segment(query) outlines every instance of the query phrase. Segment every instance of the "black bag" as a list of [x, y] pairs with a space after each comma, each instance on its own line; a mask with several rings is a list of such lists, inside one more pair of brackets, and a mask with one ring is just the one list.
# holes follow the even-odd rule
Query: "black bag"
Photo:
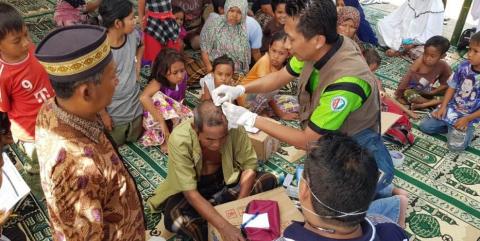
[[469, 44], [471, 36], [476, 33], [476, 28], [472, 28], [468, 29], [465, 29], [462, 33], [459, 39], [457, 46], [457, 51], [461, 51], [466, 50]]

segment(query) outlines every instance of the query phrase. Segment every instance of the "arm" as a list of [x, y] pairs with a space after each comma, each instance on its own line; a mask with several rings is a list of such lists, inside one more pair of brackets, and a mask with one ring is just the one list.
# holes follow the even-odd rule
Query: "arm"
[[448, 81], [451, 76], [452, 76], [452, 71], [449, 65], [443, 61], [441, 59], [441, 64], [443, 65], [443, 69], [444, 69], [438, 79], [440, 86], [432, 91], [430, 94], [433, 95], [437, 95], [445, 92], [448, 88]]
[[203, 197], [201, 195], [197, 190], [192, 190], [190, 191], [184, 191], [183, 193], [185, 197], [191, 206], [209, 223], [219, 230], [225, 240], [235, 240], [235, 241], [239, 240], [243, 241], [244, 240], [241, 233], [239, 229], [236, 228], [220, 215], [216, 209]]
[[405, 101], [404, 98], [404, 93], [408, 86], [410, 80], [411, 80], [413, 73], [414, 72], [410, 69], [404, 76], [401, 80], [395, 92], [395, 96], [397, 99]]
[[163, 131], [165, 136], [165, 140], [168, 140], [169, 132], [165, 121], [162, 114], [156, 109], [154, 104], [152, 100], [153, 95], [159, 91], [161, 87], [161, 84], [157, 81], [152, 79], [145, 88], [143, 92], [141, 93], [140, 97], [140, 101], [142, 104], [145, 110], [146, 110], [152, 115], [155, 120], [156, 121], [160, 123], [162, 130]]
[[[136, 55], [136, 65], [137, 81], [140, 81], [140, 76], [141, 68], [142, 58], [144, 53], [145, 47], [143, 43], [143, 41], [139, 40], [141, 41], [139, 47], [137, 48]], [[138, 33], [139, 35], [140, 38], [140, 33]]]
[[441, 119], [445, 116], [448, 103], [452, 99], [454, 94], [455, 94], [456, 89], [449, 87], [448, 87], [443, 100], [439, 109], [431, 113], [434, 118]]
[[298, 114], [296, 113], [290, 113], [282, 111], [275, 102], [276, 101], [272, 100], [268, 102], [269, 105], [272, 109], [276, 116], [277, 116], [284, 120], [291, 120], [298, 119]]
[[[69, 155], [68, 152], [64, 162], [59, 164], [52, 168], [53, 172], [49, 177], [50, 182], [49, 184], [51, 193], [54, 198], [47, 200], [52, 211], [56, 217], [54, 225], [57, 232], [61, 232], [65, 236], [65, 240], [104, 240], [104, 216], [103, 212], [104, 208], [102, 203], [106, 198], [106, 183], [102, 174], [95, 165], [95, 160], [91, 159], [83, 163], [93, 163], [82, 169], [77, 163], [79, 156]], [[68, 212], [69, 215], [60, 215]]]
[[211, 63], [209, 59], [209, 56], [207, 52], [202, 50], [201, 53], [202, 62], [203, 62], [206, 68], [208, 73], [212, 72], [213, 70], [212, 64]]
[[240, 190], [238, 195], [238, 199], [240, 199], [249, 196], [250, 192], [251, 193], [255, 179], [256, 173], [254, 170], [250, 169], [243, 171], [240, 178]]
[[267, 93], [279, 89], [295, 79], [295, 76], [293, 76], [287, 71], [285, 67], [279, 71], [271, 73], [261, 78], [256, 81], [252, 81], [244, 86], [247, 93]]
[[263, 117], [258, 116], [255, 122], [255, 126], [269, 135], [281, 141], [294, 146], [300, 149], [306, 150], [309, 143], [317, 140], [322, 136], [308, 127], [304, 130], [300, 130], [295, 128], [284, 126], [277, 123], [273, 123]]
[[142, 29], [143, 30], [145, 26], [146, 22], [146, 19], [144, 19], [145, 15], [145, 1], [147, 0], [138, 0], [138, 21], [140, 22], [140, 26]]
[[384, 98], [386, 98], [392, 103], [399, 108], [409, 116], [415, 119], [419, 118], [417, 114], [414, 112], [408, 109], [402, 104], [398, 102], [395, 98], [393, 98], [387, 94], [383, 92], [381, 93], [384, 93]]
[[252, 48], [251, 51], [252, 56], [255, 62], [259, 60], [262, 57], [261, 52], [259, 48], [255, 49]]

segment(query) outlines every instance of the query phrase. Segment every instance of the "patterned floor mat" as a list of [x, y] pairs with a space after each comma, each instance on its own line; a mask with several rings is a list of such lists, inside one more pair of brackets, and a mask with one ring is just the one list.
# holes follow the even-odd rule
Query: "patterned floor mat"
[[[409, 192], [410, 198], [407, 214], [407, 230], [412, 241], [456, 241], [480, 241], [480, 141], [478, 131], [471, 148], [461, 153], [452, 153], [447, 150], [444, 136], [428, 136], [414, 128], [417, 139], [413, 146], [402, 147], [387, 143], [389, 149], [402, 151], [406, 156], [404, 164], [396, 170], [396, 176], [394, 183]], [[143, 200], [147, 200], [157, 186], [163, 181], [167, 174], [167, 157], [156, 147], [145, 148], [137, 143], [131, 143], [120, 148], [120, 152], [126, 161], [126, 166], [135, 179]], [[35, 241], [52, 240], [48, 224], [48, 216], [42, 204], [30, 194], [15, 209], [15, 217], [11, 218], [5, 227], [6, 236], [21, 232], [29, 240]], [[53, 17], [54, 0], [7, 0], [16, 6], [26, 18], [32, 39], [36, 44], [47, 33], [54, 28]], [[388, 58], [380, 51], [383, 61], [377, 74], [388, 91], [393, 91], [409, 66], [409, 61], [401, 58]], [[281, 178], [288, 173], [293, 174], [296, 167], [302, 160], [292, 163], [283, 158], [289, 146], [283, 143], [282, 148], [259, 168], [271, 172]], [[370, 23], [375, 23], [387, 13], [373, 7], [365, 7], [365, 13]], [[160, 220], [160, 216], [151, 213], [145, 208], [148, 229], [154, 229]], [[191, 108], [198, 103], [198, 90], [192, 89], [187, 92], [186, 102]], [[19, 169], [23, 169], [21, 163], [25, 158], [12, 147], [8, 153]], [[451, 49], [446, 60], [454, 67], [463, 59]], [[298, 127], [295, 122], [281, 122], [286, 125]], [[148, 76], [150, 70], [144, 69], [141, 75]]]

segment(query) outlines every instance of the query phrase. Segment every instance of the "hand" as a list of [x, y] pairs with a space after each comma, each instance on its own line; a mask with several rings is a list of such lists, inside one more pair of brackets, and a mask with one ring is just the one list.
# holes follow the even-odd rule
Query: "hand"
[[446, 113], [446, 108], [442, 107], [441, 108], [433, 112], [432, 111], [432, 115], [431, 113], [432, 117], [436, 118], [437, 119], [443, 119]]
[[239, 124], [240, 125], [243, 126], [247, 128], [254, 128], [255, 121], [257, 116], [257, 114], [251, 112], [245, 108], [240, 106], [235, 105], [229, 102], [224, 102], [222, 105], [222, 110], [228, 121], [228, 125], [229, 129], [232, 128], [237, 128]]
[[407, 115], [414, 119], [419, 119], [419, 116], [414, 112], [409, 110], [408, 112], [407, 110]]
[[232, 101], [236, 99], [245, 93], [245, 89], [242, 85], [232, 86], [222, 85], [214, 89], [212, 92], [212, 99], [216, 106], [220, 106], [221, 105], [225, 102]]
[[105, 112], [100, 115], [103, 123], [107, 131], [111, 132], [113, 128], [113, 123], [112, 119], [109, 114]]
[[244, 237], [242, 235], [240, 230], [229, 223], [227, 223], [223, 228], [219, 229], [219, 231], [224, 241], [245, 241]]
[[284, 113], [281, 115], [279, 117], [284, 120], [295, 120], [299, 119], [299, 117], [298, 113], [291, 113], [285, 112], [287, 113]]
[[12, 212], [11, 210], [7, 211], [3, 210], [0, 210], [0, 227], [4, 224], [5, 224]]
[[168, 141], [170, 133], [167, 125], [165, 121], [162, 122], [164, 123], [161, 122], [160, 126], [162, 130], [162, 132], [166, 143]]
[[470, 121], [468, 117], [469, 116], [464, 116], [466, 117], [459, 118], [454, 125], [455, 128], [462, 131], [466, 131], [469, 123]]

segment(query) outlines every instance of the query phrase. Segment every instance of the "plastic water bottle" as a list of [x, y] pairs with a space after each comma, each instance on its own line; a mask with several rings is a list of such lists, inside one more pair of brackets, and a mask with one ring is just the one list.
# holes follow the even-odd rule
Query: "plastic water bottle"
[[466, 134], [466, 132], [453, 128], [450, 134], [449, 139], [449, 145], [454, 148], [458, 149], [462, 149], [465, 142]]

